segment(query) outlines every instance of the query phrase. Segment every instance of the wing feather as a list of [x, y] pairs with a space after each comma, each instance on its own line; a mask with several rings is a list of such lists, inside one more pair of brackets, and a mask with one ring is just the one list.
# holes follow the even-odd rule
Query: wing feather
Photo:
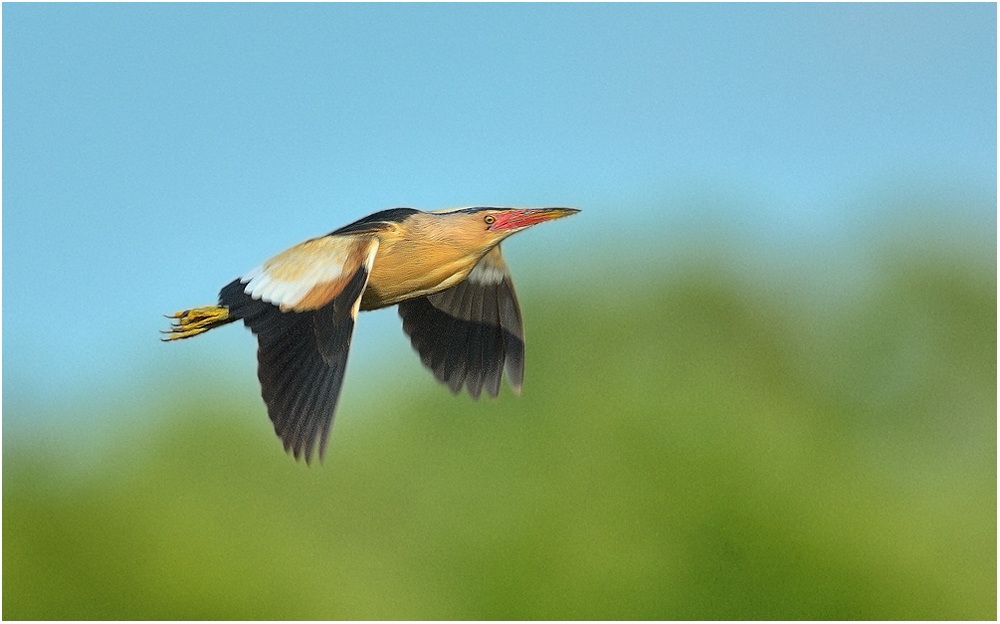
[[258, 376], [269, 417], [286, 450], [309, 463], [315, 450], [323, 456], [344, 376], [358, 305], [365, 289], [378, 246], [377, 239], [365, 236], [329, 236], [304, 243], [270, 260], [256, 270], [226, 286], [220, 293], [220, 303], [228, 308], [232, 316], [242, 319], [258, 339]]
[[241, 281], [246, 284], [245, 292], [253, 298], [279, 306], [282, 311], [293, 311], [300, 312], [319, 309], [337, 297], [354, 274], [358, 266], [365, 264], [368, 249], [374, 239], [368, 236], [346, 235], [329, 235], [301, 243], [268, 260], [242, 277]]
[[468, 325], [468, 334], [466, 342], [466, 351], [465, 358], [467, 362], [465, 380], [465, 384], [471, 396], [478, 399], [481, 392], [484, 373], [483, 360], [483, 343], [488, 339], [486, 330], [488, 319], [484, 308], [487, 295], [490, 289], [481, 289], [479, 296], [473, 298], [471, 302], [470, 318], [481, 318], [483, 322]]
[[444, 291], [401, 302], [399, 308], [404, 330], [408, 335], [423, 364], [432, 370], [436, 378], [458, 393], [464, 385], [476, 399], [484, 389], [492, 398], [498, 395], [504, 370], [513, 389], [519, 393], [523, 378], [524, 352], [522, 323], [518, 305], [509, 273], [497, 245], [486, 255], [462, 282]]

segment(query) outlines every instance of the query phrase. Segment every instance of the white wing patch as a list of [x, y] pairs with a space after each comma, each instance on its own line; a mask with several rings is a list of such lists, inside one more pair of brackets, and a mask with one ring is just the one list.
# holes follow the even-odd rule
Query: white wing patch
[[479, 261], [468, 275], [466, 279], [471, 282], [478, 285], [493, 285], [501, 283], [507, 274], [507, 269], [501, 254], [499, 245], [497, 245]]
[[280, 307], [284, 311], [299, 309], [317, 309], [334, 298], [362, 265], [370, 271], [378, 246], [377, 239], [369, 237], [329, 236], [310, 240], [291, 248], [272, 258], [241, 277], [240, 281], [246, 285], [244, 292], [254, 298]]
[[476, 284], [482, 285], [497, 284], [503, 281], [505, 273], [503, 268], [494, 266], [481, 261], [473, 269], [468, 275], [467, 280]]

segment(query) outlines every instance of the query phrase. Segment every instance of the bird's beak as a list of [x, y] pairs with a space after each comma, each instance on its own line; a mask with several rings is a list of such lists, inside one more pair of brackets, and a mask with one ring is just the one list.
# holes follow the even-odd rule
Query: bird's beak
[[543, 222], [569, 216], [578, 212], [578, 209], [568, 208], [535, 208], [530, 209], [514, 209], [497, 216], [497, 221], [493, 229], [500, 230], [519, 230]]

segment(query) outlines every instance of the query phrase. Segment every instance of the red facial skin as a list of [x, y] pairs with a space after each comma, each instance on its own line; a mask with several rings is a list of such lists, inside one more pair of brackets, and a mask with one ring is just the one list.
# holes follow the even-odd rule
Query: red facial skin
[[489, 229], [496, 230], [511, 230], [522, 229], [546, 221], [570, 215], [579, 211], [575, 209], [565, 208], [540, 208], [538, 209], [516, 209], [491, 215], [496, 219]]

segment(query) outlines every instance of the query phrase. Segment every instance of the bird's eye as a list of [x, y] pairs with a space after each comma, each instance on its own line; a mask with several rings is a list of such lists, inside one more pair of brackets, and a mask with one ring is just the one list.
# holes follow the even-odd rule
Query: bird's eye
[[496, 222], [496, 218], [492, 215], [487, 215], [484, 217], [484, 221], [487, 225], [491, 225]]

